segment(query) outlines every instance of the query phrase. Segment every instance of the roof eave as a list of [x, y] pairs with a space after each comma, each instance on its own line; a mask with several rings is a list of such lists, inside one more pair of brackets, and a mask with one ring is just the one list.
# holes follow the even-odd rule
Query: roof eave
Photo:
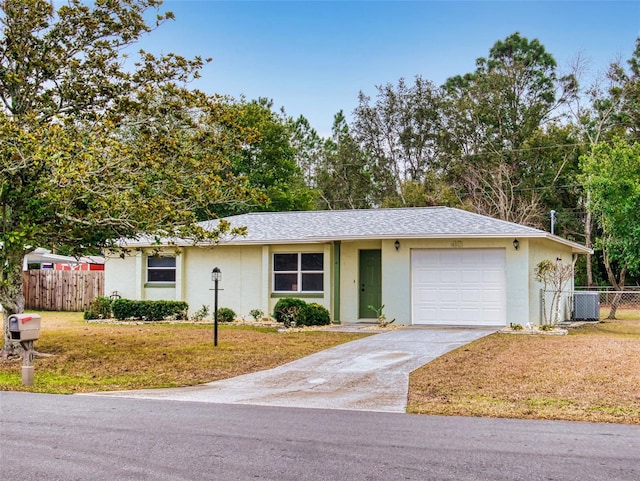
[[[448, 234], [407, 234], [399, 235], [395, 234], [350, 236], [334, 236], [308, 237], [296, 239], [255, 239], [237, 238], [220, 241], [218, 245], [266, 245], [289, 244], [313, 244], [340, 241], [383, 240], [397, 239], [401, 240], [416, 239], [506, 239], [511, 238], [530, 239], [545, 239], [571, 247], [574, 254], [593, 254], [593, 250], [580, 244], [546, 232], [535, 232], [521, 233], [477, 234], [454, 233]], [[180, 247], [198, 246], [205, 247], [215, 245], [205, 242], [196, 244], [182, 239], [174, 239], [159, 243], [136, 239], [128, 239], [118, 245], [123, 248], [170, 247]]]

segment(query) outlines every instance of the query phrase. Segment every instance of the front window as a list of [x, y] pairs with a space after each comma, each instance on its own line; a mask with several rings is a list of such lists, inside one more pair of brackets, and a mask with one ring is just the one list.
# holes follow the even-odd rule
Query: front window
[[274, 291], [279, 292], [323, 292], [323, 280], [324, 276], [323, 269], [323, 253], [284, 253], [282, 254], [274, 254]]
[[147, 282], [152, 283], [174, 283], [176, 279], [176, 258], [171, 256], [151, 256], [147, 258]]

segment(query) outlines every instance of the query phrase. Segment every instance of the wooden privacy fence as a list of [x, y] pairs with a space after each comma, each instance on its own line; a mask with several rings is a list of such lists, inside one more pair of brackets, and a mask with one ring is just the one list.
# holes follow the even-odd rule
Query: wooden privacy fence
[[24, 272], [23, 282], [25, 301], [25, 308], [37, 310], [82, 311], [87, 309], [95, 297], [104, 295], [104, 271], [74, 271], [52, 270], [30, 270]]

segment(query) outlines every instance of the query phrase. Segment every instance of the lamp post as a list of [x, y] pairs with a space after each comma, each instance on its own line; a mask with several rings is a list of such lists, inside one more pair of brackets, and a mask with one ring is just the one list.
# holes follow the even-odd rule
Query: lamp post
[[211, 274], [214, 285], [214, 346], [217, 346], [218, 342], [218, 284], [221, 279], [221, 272], [218, 267], [214, 267]]

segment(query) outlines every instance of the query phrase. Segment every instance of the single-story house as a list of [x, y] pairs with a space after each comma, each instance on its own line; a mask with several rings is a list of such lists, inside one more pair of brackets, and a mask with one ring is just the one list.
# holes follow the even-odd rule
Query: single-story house
[[[590, 253], [587, 247], [540, 230], [453, 208], [442, 207], [359, 210], [249, 213], [225, 218], [234, 226], [247, 226], [247, 236], [229, 239], [215, 246], [191, 245], [187, 242], [167, 243], [159, 247], [144, 237], [120, 241], [129, 251], [123, 257], [117, 252], [107, 253], [105, 272], [105, 291], [107, 295], [115, 291], [125, 299], [186, 300], [192, 312], [206, 305], [212, 308], [214, 295], [211, 274], [214, 266], [221, 270], [219, 306], [232, 308], [239, 316], [249, 318], [250, 310], [259, 309], [266, 314], [272, 313], [275, 304], [281, 297], [297, 297], [324, 305], [330, 312], [334, 322], [354, 322], [375, 319], [376, 313], [371, 307], [382, 309], [388, 320], [396, 319], [396, 324], [504, 326], [514, 323], [539, 323], [541, 316], [540, 284], [535, 280], [534, 267], [543, 260], [571, 262], [574, 255]], [[216, 227], [218, 220], [200, 223], [205, 228]]]

